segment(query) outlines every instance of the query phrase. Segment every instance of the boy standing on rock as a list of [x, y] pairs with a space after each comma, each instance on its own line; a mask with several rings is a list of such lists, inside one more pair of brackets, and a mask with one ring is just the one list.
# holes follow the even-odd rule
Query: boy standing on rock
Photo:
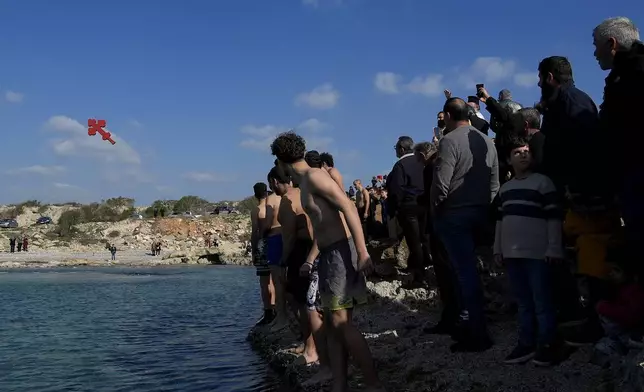
[[19, 236], [17, 239], [17, 251], [20, 252], [21, 252], [23, 244], [23, 240], [22, 236]]
[[367, 294], [365, 272], [372, 270], [373, 266], [367, 250], [360, 218], [353, 203], [324, 169], [311, 168], [304, 160], [306, 149], [304, 138], [292, 132], [287, 132], [279, 135], [271, 145], [272, 154], [276, 156], [280, 165], [290, 167], [301, 190], [301, 203], [313, 226], [314, 240], [313, 250], [305, 262], [312, 265], [319, 254], [319, 287], [322, 306], [325, 311], [329, 354], [333, 378], [333, 392], [342, 392], [347, 390], [348, 355], [350, 354], [362, 370], [368, 391], [385, 391], [376, 373], [370, 350], [364, 337], [352, 322], [353, 309], [357, 305], [367, 303]]
[[258, 206], [251, 211], [251, 252], [253, 264], [256, 266], [256, 273], [259, 278], [260, 292], [264, 309], [264, 316], [258, 321], [256, 325], [264, 325], [269, 324], [275, 319], [275, 303], [274, 288], [271, 279], [271, 272], [267, 263], [266, 246], [264, 235], [267, 228], [267, 219], [269, 225], [272, 220], [273, 211], [267, 207], [267, 198], [268, 193], [266, 184], [262, 183], [256, 183], [253, 188], [255, 198], [258, 200]]
[[111, 255], [111, 260], [114, 261], [116, 260], [116, 253], [117, 249], [114, 244], [111, 244], [111, 246], [109, 248]]

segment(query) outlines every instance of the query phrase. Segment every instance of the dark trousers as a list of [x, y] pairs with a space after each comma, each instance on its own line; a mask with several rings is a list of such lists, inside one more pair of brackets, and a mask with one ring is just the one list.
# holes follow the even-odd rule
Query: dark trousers
[[415, 206], [413, 207], [401, 208], [398, 213], [398, 222], [401, 227], [409, 250], [408, 269], [415, 274], [422, 274], [425, 265], [429, 264], [431, 259], [429, 253], [429, 240], [425, 229], [427, 216], [426, 210]]
[[460, 304], [458, 283], [455, 272], [451, 264], [444, 246], [440, 240], [437, 234], [431, 233], [429, 238], [434, 272], [436, 279], [440, 297], [443, 308], [441, 317], [441, 321], [449, 325], [454, 325], [458, 322], [458, 318], [461, 309]]
[[484, 312], [484, 297], [480, 277], [477, 267], [478, 261], [475, 250], [475, 236], [486, 223], [488, 215], [487, 207], [465, 207], [446, 211], [434, 219], [434, 227], [444, 245], [458, 280], [463, 307], [468, 312], [469, 320], [467, 326], [468, 332], [472, 338], [487, 338], [487, 327]]
[[644, 183], [641, 172], [632, 172], [625, 175], [621, 190], [619, 194], [621, 215], [624, 221], [627, 251], [633, 262], [638, 263], [637, 269], [641, 276], [644, 276], [644, 202]]
[[556, 335], [556, 317], [551, 295], [549, 266], [544, 259], [519, 259], [507, 258], [505, 262], [512, 290], [518, 305], [519, 337], [519, 344], [526, 347], [534, 347], [538, 345], [544, 345], [553, 343]]
[[15, 251], [15, 245], [11, 245], [10, 248], [10, 253], [14, 253]]
[[17, 251], [20, 252], [21, 252], [22, 248], [22, 243], [18, 243], [17, 246]]

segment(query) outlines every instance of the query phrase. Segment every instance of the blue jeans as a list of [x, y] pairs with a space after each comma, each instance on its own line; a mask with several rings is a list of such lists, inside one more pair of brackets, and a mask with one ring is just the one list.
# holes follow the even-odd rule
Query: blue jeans
[[483, 293], [477, 267], [478, 260], [475, 251], [475, 242], [474, 237], [476, 232], [484, 227], [488, 220], [488, 207], [469, 207], [448, 210], [435, 217], [434, 222], [435, 233], [438, 234], [446, 250], [457, 276], [463, 309], [467, 311], [469, 315], [468, 327], [472, 337], [487, 337], [487, 331], [484, 310]]
[[[533, 347], [537, 344], [542, 345], [554, 343], [556, 331], [556, 318], [552, 298], [550, 279], [550, 266], [542, 259], [531, 259], [509, 258], [504, 260], [507, 270], [512, 290], [518, 304], [519, 332], [519, 344], [524, 346]], [[535, 332], [535, 318], [537, 329]]]

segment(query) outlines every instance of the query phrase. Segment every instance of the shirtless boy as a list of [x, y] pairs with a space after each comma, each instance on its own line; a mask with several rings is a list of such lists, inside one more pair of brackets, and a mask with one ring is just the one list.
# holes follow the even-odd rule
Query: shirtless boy
[[270, 222], [267, 222], [267, 199], [268, 195], [266, 183], [256, 183], [253, 188], [255, 197], [258, 201], [258, 206], [251, 211], [251, 225], [252, 229], [251, 236], [251, 248], [253, 263], [257, 269], [257, 276], [259, 276], [260, 291], [264, 309], [264, 316], [258, 321], [256, 325], [265, 325], [271, 323], [275, 317], [275, 306], [274, 290], [267, 261], [267, 252], [265, 235], [270, 226]]
[[273, 286], [275, 310], [275, 317], [271, 324], [271, 331], [276, 332], [288, 326], [288, 319], [286, 311], [286, 302], [284, 290], [284, 268], [281, 267], [282, 255], [282, 241], [281, 226], [278, 220], [278, 213], [281, 201], [281, 197], [275, 194], [275, 191], [271, 185], [271, 181], [268, 177], [268, 182], [273, 192], [266, 197], [266, 212], [264, 233], [267, 264], [270, 271], [270, 275]]
[[[325, 329], [328, 325], [328, 347], [333, 376], [333, 392], [345, 392], [347, 388], [348, 353], [352, 356], [361, 369], [369, 391], [384, 391], [377, 375], [369, 348], [364, 337], [352, 322], [353, 306], [366, 303], [367, 297], [365, 273], [372, 271], [372, 263], [367, 250], [359, 216], [353, 203], [326, 170], [310, 167], [304, 160], [306, 147], [304, 139], [291, 131], [279, 135], [271, 145], [272, 154], [276, 156], [281, 166], [289, 166], [293, 171], [293, 176], [299, 180], [302, 206], [310, 218], [313, 228], [315, 242], [319, 250], [319, 286], [322, 305], [326, 313]], [[313, 251], [305, 263], [312, 265], [316, 255]]]
[[318, 355], [315, 342], [309, 323], [307, 304], [307, 299], [309, 287], [309, 276], [300, 276], [300, 269], [305, 263], [313, 249], [313, 236], [311, 224], [301, 205], [300, 196], [300, 189], [293, 187], [290, 168], [283, 166], [275, 166], [269, 174], [271, 184], [277, 195], [282, 197], [278, 217], [282, 230], [283, 251], [281, 264], [287, 268], [285, 290], [288, 302], [299, 320], [301, 332], [304, 339], [304, 345], [301, 352], [295, 352], [302, 355], [299, 360], [306, 364], [318, 362]]
[[319, 155], [322, 162], [322, 168], [329, 173], [331, 177], [339, 186], [343, 192], [345, 192], [343, 182], [343, 178], [338, 169], [334, 165], [334, 161], [333, 156], [329, 153], [326, 152]]

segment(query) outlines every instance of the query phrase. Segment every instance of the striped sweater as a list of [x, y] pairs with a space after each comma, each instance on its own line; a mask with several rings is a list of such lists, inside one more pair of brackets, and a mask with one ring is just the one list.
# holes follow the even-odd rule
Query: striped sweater
[[562, 233], [562, 212], [558, 202], [558, 197], [553, 182], [547, 177], [541, 174], [534, 173], [525, 178], [519, 179], [513, 178], [502, 186], [499, 193], [499, 213], [496, 228], [494, 254], [502, 254], [504, 258], [519, 258], [542, 259], [549, 257], [559, 258], [563, 257]]

